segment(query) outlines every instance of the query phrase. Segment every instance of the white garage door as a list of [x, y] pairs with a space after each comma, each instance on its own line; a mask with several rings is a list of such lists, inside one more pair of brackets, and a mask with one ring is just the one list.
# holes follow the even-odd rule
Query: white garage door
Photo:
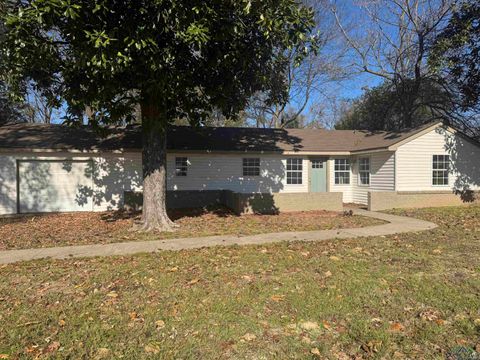
[[80, 161], [64, 160], [54, 161], [37, 160], [33, 161], [18, 161], [18, 187], [19, 213], [46, 212], [79, 211], [93, 211], [93, 194], [92, 167], [93, 163], [90, 161]]

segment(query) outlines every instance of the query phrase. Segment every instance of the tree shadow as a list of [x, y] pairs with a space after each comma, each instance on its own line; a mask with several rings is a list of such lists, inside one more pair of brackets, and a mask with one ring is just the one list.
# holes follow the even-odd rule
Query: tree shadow
[[16, 162], [14, 158], [8, 156], [4, 156], [0, 155], [0, 214], [13, 214], [17, 212], [16, 189]]
[[200, 127], [178, 126], [172, 126], [168, 132], [167, 148], [171, 150], [217, 151], [233, 151], [248, 152], [246, 151], [261, 152], [300, 151], [304, 146], [301, 138], [292, 134], [292, 132], [285, 129], [261, 128], [241, 128], [219, 127]]
[[443, 127], [439, 127], [435, 131], [445, 137], [445, 147], [446, 153], [450, 155], [449, 173], [456, 177], [453, 186], [453, 192], [460, 197], [462, 201], [467, 203], [476, 201], [479, 197], [476, 193], [480, 188], [480, 144], [473, 139], [459, 132], [456, 133], [456, 136]]
[[94, 158], [89, 162], [85, 172], [85, 176], [93, 180], [91, 186], [85, 186], [79, 187], [76, 197], [77, 204], [85, 204], [93, 200], [93, 209], [104, 211], [115, 210], [123, 208], [124, 202], [124, 192], [140, 188], [142, 183], [141, 166], [136, 165], [135, 160], [121, 154], [117, 155], [111, 154], [104, 154], [103, 156]]

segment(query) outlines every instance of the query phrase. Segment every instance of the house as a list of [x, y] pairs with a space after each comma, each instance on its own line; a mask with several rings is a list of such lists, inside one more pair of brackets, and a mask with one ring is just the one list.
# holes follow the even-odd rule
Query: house
[[[336, 130], [294, 129], [213, 128], [170, 127], [168, 135], [167, 176], [167, 206], [171, 208], [204, 206], [222, 202], [237, 212], [267, 212], [322, 209], [340, 211], [344, 203], [362, 204], [373, 210], [393, 208], [452, 205], [474, 201], [480, 188], [480, 144], [452, 128], [438, 123], [432, 123], [400, 132], [379, 132]], [[135, 205], [142, 191], [141, 137], [138, 127], [114, 128], [102, 137], [85, 127], [75, 128], [57, 125], [25, 124], [0, 126], [0, 214], [69, 211], [104, 211]]]

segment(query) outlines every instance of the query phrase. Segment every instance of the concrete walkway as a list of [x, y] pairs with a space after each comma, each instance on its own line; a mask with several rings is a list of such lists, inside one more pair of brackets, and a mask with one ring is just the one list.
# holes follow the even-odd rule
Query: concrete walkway
[[358, 228], [295, 232], [287, 232], [242, 236], [227, 235], [193, 238], [184, 238], [139, 242], [130, 242], [106, 244], [30, 249], [0, 251], [0, 265], [22, 261], [46, 258], [62, 259], [74, 257], [87, 257], [121, 255], [127, 255], [148, 252], [154, 252], [158, 250], [173, 250], [190, 249], [213, 246], [259, 244], [287, 241], [317, 241], [333, 239], [341, 239], [371, 236], [380, 236], [401, 233], [422, 231], [436, 228], [437, 224], [417, 219], [355, 209], [354, 214], [383, 220], [390, 223], [381, 225]]

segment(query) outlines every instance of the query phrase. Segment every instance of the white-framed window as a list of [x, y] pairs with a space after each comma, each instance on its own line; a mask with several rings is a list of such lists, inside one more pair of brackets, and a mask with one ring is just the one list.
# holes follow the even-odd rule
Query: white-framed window
[[187, 176], [188, 168], [188, 158], [186, 157], [176, 157], [175, 160], [175, 175], [178, 176]]
[[324, 161], [320, 159], [312, 159], [311, 161], [312, 169], [322, 169], [324, 166]]
[[363, 186], [369, 186], [370, 184], [370, 158], [366, 157], [368, 158], [359, 158], [358, 165], [359, 174], [358, 179], [358, 185]]
[[287, 174], [287, 184], [302, 184], [303, 166], [303, 159], [301, 158], [288, 158], [287, 161], [286, 176]]
[[338, 185], [346, 185], [350, 184], [350, 160], [346, 158], [340, 158], [334, 160], [334, 170], [335, 184]]
[[260, 158], [243, 158], [243, 176], [259, 176], [260, 174]]
[[433, 155], [432, 160], [432, 186], [445, 186], [449, 184], [449, 155]]

